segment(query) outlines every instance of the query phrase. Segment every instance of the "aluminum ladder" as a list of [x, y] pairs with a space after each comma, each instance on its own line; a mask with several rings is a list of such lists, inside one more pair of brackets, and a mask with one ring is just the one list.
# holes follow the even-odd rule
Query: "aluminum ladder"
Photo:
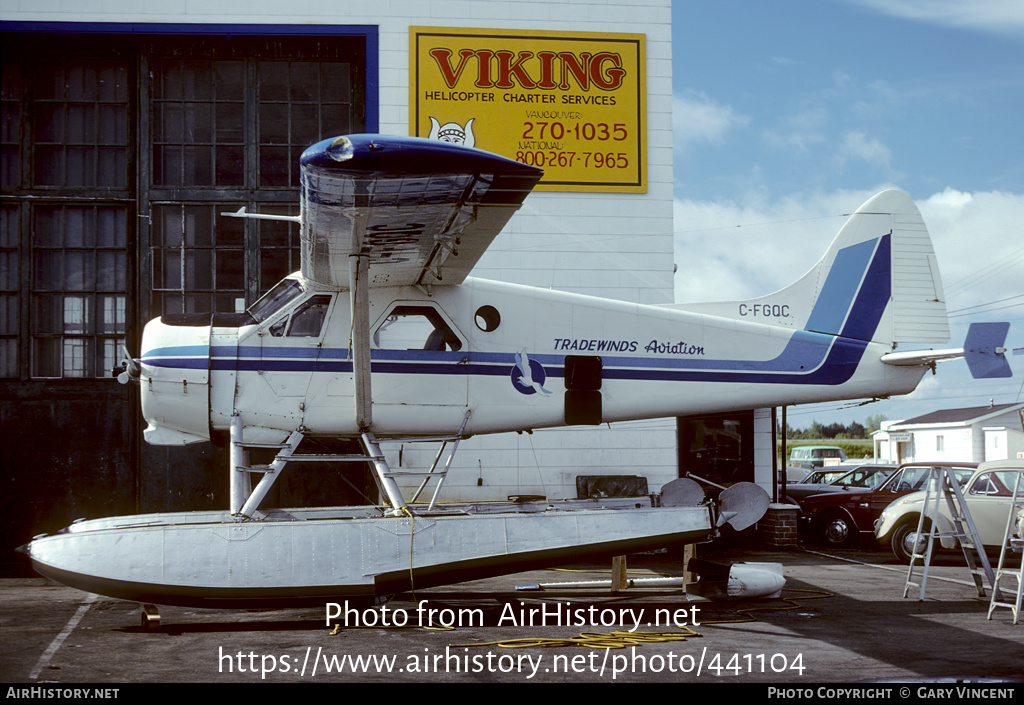
[[[990, 620], [995, 607], [1006, 607], [1012, 610], [1014, 626], [1018, 623], [1024, 589], [1024, 555], [1018, 568], [1007, 568], [1009, 553], [1021, 554], [1024, 549], [1024, 536], [1014, 537], [1015, 520], [1024, 510], [1024, 471], [1016, 470], [1008, 470], [1016, 473], [1013, 492], [1008, 513], [999, 560], [997, 566], [995, 581], [987, 616]], [[1016, 579], [1016, 589], [1001, 586], [1001, 581], [1005, 578]], [[1008, 602], [1001, 599], [1003, 591], [1007, 594], [1016, 596], [1013, 602]]]
[[[950, 466], [934, 466], [929, 469], [925, 484], [925, 495], [917, 529], [917, 538], [911, 558], [904, 589], [903, 597], [907, 597], [912, 586], [920, 587], [919, 600], [924, 600], [928, 574], [936, 540], [944, 538], [954, 538], [961, 548], [980, 597], [986, 597], [982, 573], [986, 576], [995, 594], [995, 577], [966, 504], [958, 482]], [[944, 501], [953, 527], [952, 531], [939, 531], [940, 504]], [[926, 516], [931, 518], [924, 554], [920, 552], [923, 541]], [[914, 582], [914, 574], [919, 558], [923, 566], [920, 583]], [[930, 510], [930, 502], [935, 504]]]

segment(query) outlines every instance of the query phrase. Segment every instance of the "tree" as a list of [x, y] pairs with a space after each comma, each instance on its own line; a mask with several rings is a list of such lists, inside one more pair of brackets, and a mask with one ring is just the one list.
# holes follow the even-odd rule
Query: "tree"
[[883, 414], [875, 414], [867, 417], [865, 421], [867, 435], [875, 431], [880, 430], [881, 423], [888, 418]]

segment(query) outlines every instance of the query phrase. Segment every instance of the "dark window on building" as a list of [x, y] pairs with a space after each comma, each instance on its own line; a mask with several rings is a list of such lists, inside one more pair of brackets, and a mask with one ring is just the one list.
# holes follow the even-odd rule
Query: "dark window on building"
[[121, 344], [136, 346], [143, 322], [165, 313], [240, 311], [298, 266], [298, 228], [295, 223], [222, 217], [244, 206], [250, 212], [295, 216], [298, 206], [298, 157], [307, 146], [323, 138], [365, 130], [365, 41], [362, 37], [210, 36], [47, 34], [10, 32], [3, 35], [2, 89], [0, 247], [0, 377], [7, 379], [105, 377], [120, 358]]
[[47, 378], [107, 376], [119, 357], [126, 329], [127, 261], [126, 257], [127, 209], [123, 206], [33, 205], [32, 293], [30, 310], [32, 377]]
[[20, 277], [19, 254], [19, 238], [18, 207], [5, 205], [0, 210], [0, 378], [18, 378], [19, 362], [19, 330], [20, 326], [19, 305], [19, 281]]
[[85, 378], [107, 376], [118, 358], [127, 328], [129, 214], [133, 190], [131, 171], [132, 100], [130, 86], [134, 60], [104, 52], [74, 54], [40, 43], [34, 51], [16, 36], [14, 54], [5, 37], [3, 108], [3, 201], [0, 242], [0, 374], [6, 378]]
[[754, 482], [754, 423], [752, 410], [731, 413], [677, 418], [677, 433], [680, 477], [690, 473], [720, 485], [729, 485], [743, 481]]

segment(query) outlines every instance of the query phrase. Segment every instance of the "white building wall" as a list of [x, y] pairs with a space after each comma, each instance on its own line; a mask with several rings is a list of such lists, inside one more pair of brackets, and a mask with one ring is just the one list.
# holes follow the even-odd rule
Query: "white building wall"
[[1007, 446], [1007, 428], [984, 428], [985, 442], [985, 460], [987, 461], [1007, 459], [1009, 450]]
[[985, 450], [984, 461], [990, 461], [1010, 459], [1016, 460], [1024, 458], [1024, 432], [1018, 429], [1002, 426], [998, 427], [985, 427], [983, 430], [985, 438]]
[[969, 461], [976, 457], [971, 428], [957, 427], [943, 427], [923, 429], [914, 429], [913, 434], [913, 457], [907, 459], [913, 461]]
[[[529, 199], [473, 272], [476, 276], [644, 303], [672, 302], [673, 282], [671, 0], [510, 2], [506, 0], [379, 0], [373, 3], [353, 0], [159, 0], [4, 0], [0, 13], [3, 21], [110, 23], [183, 23], [277, 25], [376, 25], [379, 29], [379, 108], [381, 133], [407, 135], [409, 131], [409, 26], [432, 26], [646, 34], [647, 66], [647, 142], [648, 194], [536, 192]], [[676, 476], [675, 420], [662, 420], [591, 428], [539, 431], [530, 436], [510, 435], [472, 439], [462, 444], [445, 487], [447, 499], [499, 499], [514, 493], [543, 494], [552, 498], [574, 496], [576, 474], [646, 474], [652, 491]], [[436, 450], [406, 450], [402, 454], [402, 467], [429, 467]], [[398, 465], [397, 451], [389, 451], [389, 460]]]

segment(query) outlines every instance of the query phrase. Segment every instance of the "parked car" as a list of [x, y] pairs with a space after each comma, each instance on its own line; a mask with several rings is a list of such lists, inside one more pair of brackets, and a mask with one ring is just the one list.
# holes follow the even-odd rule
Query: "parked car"
[[846, 461], [847, 457], [844, 451], [837, 446], [819, 446], [810, 445], [796, 447], [791, 451], [789, 465], [804, 468], [819, 468], [824, 466], [827, 459], [833, 460], [836, 464]]
[[[801, 468], [793, 466], [785, 466], [786, 482], [794, 484], [800, 482], [805, 482], [807, 477], [811, 476], [812, 470], [805, 468]], [[780, 467], [776, 472], [777, 482], [782, 483], [783, 468]]]
[[898, 498], [921, 489], [931, 467], [940, 466], [952, 467], [959, 482], [966, 483], [977, 467], [977, 463], [940, 463], [916, 462], [902, 465], [874, 490], [813, 495], [804, 499], [802, 505], [801, 528], [822, 540], [827, 546], [836, 547], [851, 545], [859, 539], [873, 540], [875, 533], [875, 522], [885, 508]]
[[[1020, 476], [1019, 501], [1024, 501], [1024, 461], [1003, 460], [981, 463], [963, 488], [964, 500], [984, 548], [993, 551], [1000, 550], [1004, 538], [1015, 485]], [[916, 545], [922, 549], [924, 544], [918, 544], [917, 530], [925, 496], [924, 490], [903, 496], [892, 503], [882, 512], [876, 526], [876, 537], [881, 544], [889, 544], [898, 559], [909, 564]], [[930, 522], [935, 521], [940, 532], [949, 532], [954, 530], [947, 503], [940, 499], [938, 516], [936, 520], [935, 505], [931, 500], [926, 514], [925, 531], [930, 530]], [[1011, 534], [1021, 538], [1023, 511], [1019, 511], [1013, 522], [1015, 527]], [[951, 537], [941, 538], [942, 548], [957, 549], [957, 542]]]
[[876, 488], [895, 471], [897, 466], [869, 464], [856, 466], [843, 466], [815, 471], [803, 482], [787, 484], [785, 490], [787, 503], [801, 505], [806, 498], [817, 494], [848, 491], [862, 491]]
[[807, 471], [803, 478], [798, 480], [791, 479], [790, 471], [800, 472], [804, 469], [798, 468], [787, 468], [787, 488], [798, 484], [805, 485], [813, 485], [818, 487], [830, 484], [846, 473], [845, 469], [837, 467], [833, 468]]

